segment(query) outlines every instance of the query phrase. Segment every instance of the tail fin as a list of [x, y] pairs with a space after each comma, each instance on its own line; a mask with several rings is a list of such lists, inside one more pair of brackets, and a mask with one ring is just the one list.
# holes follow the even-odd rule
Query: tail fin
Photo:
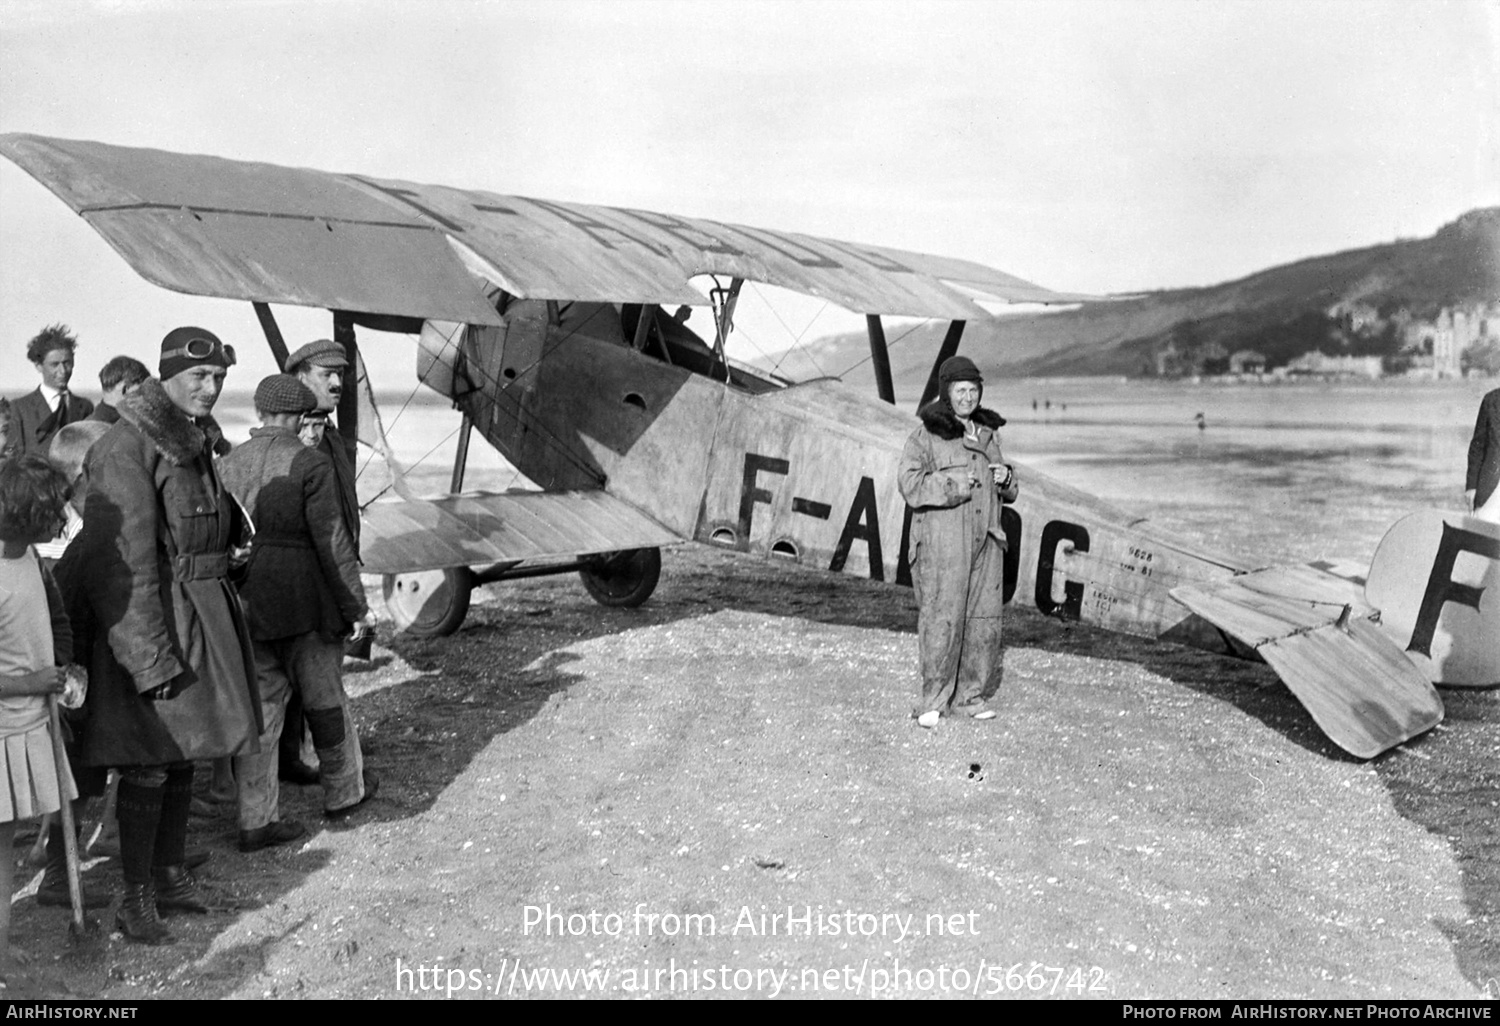
[[1500, 526], [1469, 515], [1428, 510], [1412, 514], [1395, 523], [1380, 542], [1371, 565], [1365, 589], [1367, 602], [1381, 611], [1381, 626], [1433, 682], [1456, 687], [1486, 687], [1500, 684]]

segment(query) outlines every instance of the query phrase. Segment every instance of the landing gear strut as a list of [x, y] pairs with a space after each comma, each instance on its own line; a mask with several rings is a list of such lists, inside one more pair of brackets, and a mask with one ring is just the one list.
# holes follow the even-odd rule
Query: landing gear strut
[[481, 584], [577, 571], [589, 595], [601, 605], [613, 607], [636, 607], [648, 600], [658, 584], [661, 570], [661, 557], [659, 548], [644, 548], [589, 556], [565, 562], [534, 564], [503, 563], [477, 571], [464, 567], [384, 575], [383, 594], [388, 609], [398, 629], [420, 638], [450, 635], [462, 625], [469, 609], [472, 589]]

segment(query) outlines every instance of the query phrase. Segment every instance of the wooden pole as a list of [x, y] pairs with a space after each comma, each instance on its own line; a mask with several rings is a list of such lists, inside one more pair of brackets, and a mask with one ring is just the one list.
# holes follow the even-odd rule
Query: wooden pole
[[[81, 877], [72, 805], [65, 782], [71, 778], [64, 746], [56, 695], [48, 694], [47, 702], [56, 775], [60, 798], [60, 812], [63, 833], [67, 876], [75, 935], [82, 935], [85, 930]], [[8, 851], [4, 857], [12, 857]]]
[[894, 389], [888, 351], [880, 316], [871, 314], [866, 316], [870, 347], [878, 397], [890, 404], [895, 404]]

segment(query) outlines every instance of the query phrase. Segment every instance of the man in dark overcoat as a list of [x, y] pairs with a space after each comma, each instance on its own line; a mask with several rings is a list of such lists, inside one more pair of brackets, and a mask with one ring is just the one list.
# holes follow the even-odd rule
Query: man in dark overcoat
[[264, 728], [261, 753], [236, 758], [241, 850], [246, 852], [294, 840], [304, 832], [300, 823], [278, 820], [277, 746], [289, 693], [299, 691], [318, 756], [326, 816], [341, 817], [374, 794], [373, 777], [367, 786], [360, 747], [341, 680], [343, 641], [368, 614], [354, 546], [340, 514], [338, 485], [332, 464], [324, 454], [303, 444], [298, 433], [301, 416], [317, 408], [315, 395], [294, 376], [279, 373], [261, 381], [253, 399], [262, 426], [252, 429], [250, 439], [221, 461], [223, 479], [257, 526], [241, 593], [249, 622], [262, 701]]
[[177, 328], [161, 344], [160, 381], [148, 380], [118, 405], [121, 418], [90, 450], [86, 462], [88, 486], [83, 529], [59, 565], [64, 581], [81, 592], [95, 629], [81, 753], [86, 764], [119, 768], [121, 775], [117, 807], [125, 890], [117, 923], [128, 939], [151, 945], [175, 941], [157, 912], [209, 911], [184, 860], [194, 760], [240, 755], [257, 750], [261, 726], [250, 641], [239, 601], [227, 577], [231, 550], [245, 536], [245, 518], [221, 481], [213, 455], [229, 449], [211, 413], [235, 354], [215, 336], [202, 328]]
[[1500, 388], [1486, 394], [1481, 401], [1476, 423], [1469, 447], [1465, 489], [1471, 511], [1489, 520], [1500, 520], [1500, 499], [1495, 498], [1500, 488]]
[[27, 353], [42, 380], [38, 388], [12, 401], [12, 415], [16, 432], [12, 441], [16, 455], [35, 453], [45, 457], [51, 438], [62, 426], [85, 419], [94, 411], [93, 402], [70, 393], [69, 385], [73, 372], [77, 340], [65, 325], [48, 326], [29, 341]]

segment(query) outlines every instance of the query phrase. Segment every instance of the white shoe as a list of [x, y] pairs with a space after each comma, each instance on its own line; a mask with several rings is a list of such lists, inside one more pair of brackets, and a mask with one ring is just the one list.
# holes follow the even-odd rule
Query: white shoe
[[997, 714], [995, 709], [987, 708], [973, 714], [972, 719], [977, 720], [988, 720], [996, 718]]
[[936, 727], [940, 720], [940, 713], [934, 709], [921, 714], [917, 719], [918, 726], [929, 729]]

